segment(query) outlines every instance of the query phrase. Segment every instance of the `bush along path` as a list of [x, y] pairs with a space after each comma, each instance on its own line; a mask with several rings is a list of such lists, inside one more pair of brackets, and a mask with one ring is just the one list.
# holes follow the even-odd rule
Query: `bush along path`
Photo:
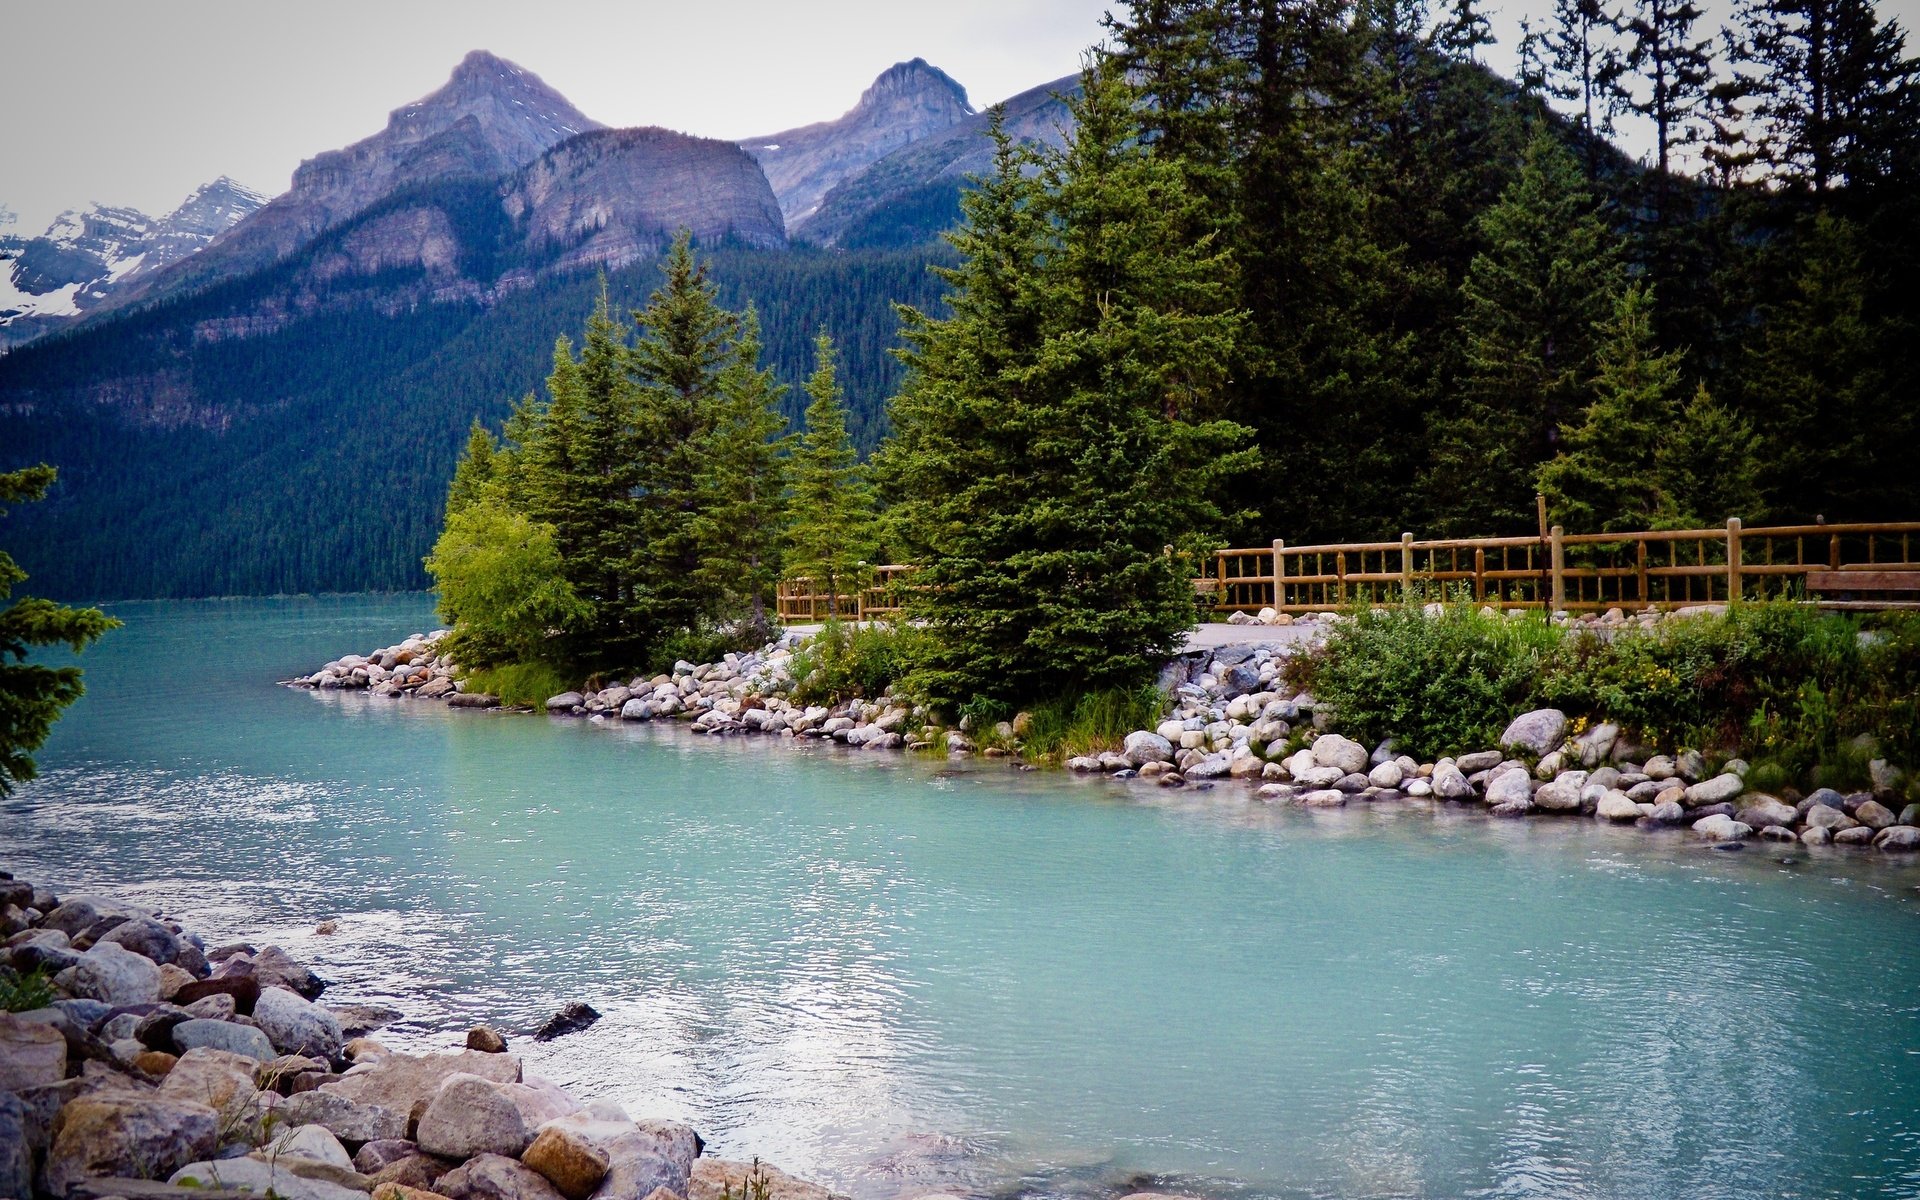
[[[1772, 742], [1787, 704], [1769, 708], [1769, 683], [1752, 668], [1786, 663], [1801, 696], [1831, 668], [1852, 682], [1812, 688], [1823, 704], [1911, 722], [1912, 628], [1861, 632], [1850, 621], [1774, 606], [1556, 624], [1530, 617], [1431, 605], [1305, 618], [1318, 633], [1298, 642], [1227, 645], [1178, 657], [1159, 674], [1159, 722], [1048, 734], [1033, 712], [947, 727], [899, 691], [911, 657], [911, 630], [832, 632], [807, 644], [794, 636], [708, 664], [676, 663], [672, 672], [549, 697], [544, 711], [605, 721], [677, 720], [698, 734], [828, 739], [863, 750], [914, 750], [1061, 762], [1074, 772], [1174, 787], [1241, 781], [1257, 801], [1320, 808], [1396, 801], [1480, 806], [1498, 817], [1567, 815], [1651, 829], [1684, 828], [1719, 844], [1759, 839], [1920, 851], [1920, 803], [1909, 803], [1912, 779], [1862, 735], [1838, 747], [1858, 760], [1853, 787], [1792, 788], [1777, 763], [1752, 767], [1734, 751], [1695, 749], [1600, 716], [1514, 702], [1542, 691], [1608, 701], [1641, 716], [1666, 712], [1700, 730], [1736, 717]], [[290, 685], [440, 699], [466, 707], [501, 708], [499, 697], [467, 691], [457, 666], [439, 652], [441, 634], [419, 634], [394, 647], [338, 660]], [[1721, 680], [1729, 696], [1700, 698], [1709, 680]], [[1303, 684], [1324, 684], [1348, 711]], [[838, 698], [848, 687], [873, 693], [871, 698]], [[1354, 740], [1370, 726], [1378, 740]]]
[[[711, 1158], [692, 1127], [670, 1120], [636, 1120], [608, 1101], [581, 1102], [550, 1082], [528, 1075], [498, 1030], [476, 1025], [461, 1048], [417, 1055], [392, 1051], [367, 1035], [402, 1016], [391, 1009], [319, 1002], [326, 983], [274, 946], [206, 946], [202, 938], [147, 910], [102, 896], [66, 896], [0, 872], [0, 1138], [0, 1198], [186, 1200], [222, 1190], [292, 1200], [766, 1200], [836, 1200], [827, 1189], [760, 1164]], [[597, 1013], [570, 1004], [535, 1039], [583, 1028]]]

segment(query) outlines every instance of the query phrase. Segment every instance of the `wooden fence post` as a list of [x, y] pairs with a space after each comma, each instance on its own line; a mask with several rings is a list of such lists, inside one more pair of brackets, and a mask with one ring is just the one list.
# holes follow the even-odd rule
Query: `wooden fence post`
[[1336, 607], [1344, 606], [1346, 599], [1346, 553], [1344, 549], [1336, 552]]
[[1742, 523], [1740, 518], [1732, 517], [1727, 520], [1727, 563], [1729, 603], [1736, 603], [1742, 599], [1742, 544], [1741, 537]]
[[1402, 559], [1402, 603], [1411, 601], [1413, 593], [1414, 570], [1413, 563], [1413, 549], [1414, 535], [1410, 532], [1403, 532], [1401, 537]]
[[1277, 612], [1283, 610], [1285, 605], [1284, 594], [1284, 554], [1285, 544], [1284, 539], [1274, 539], [1272, 543], [1273, 563], [1273, 604]]
[[1564, 531], [1562, 525], [1553, 525], [1550, 530], [1551, 603], [1550, 613], [1560, 611], [1565, 607], [1564, 550]]

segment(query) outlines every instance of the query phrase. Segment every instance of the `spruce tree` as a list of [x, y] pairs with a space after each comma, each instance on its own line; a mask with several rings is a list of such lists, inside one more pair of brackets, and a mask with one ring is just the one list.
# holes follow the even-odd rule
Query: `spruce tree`
[[1677, 529], [1717, 526], [1733, 516], [1753, 525], [1767, 515], [1760, 491], [1760, 442], [1750, 423], [1739, 414], [1718, 404], [1702, 383], [1661, 440], [1654, 459], [1660, 494], [1653, 527]]
[[[1697, 120], [1714, 73], [1710, 38], [1695, 38], [1694, 27], [1704, 13], [1693, 0], [1629, 0], [1618, 21], [1624, 39], [1618, 72], [1610, 80], [1615, 104], [1652, 122], [1655, 134], [1654, 162], [1656, 195], [1665, 203], [1667, 179], [1675, 172], [1675, 151], [1698, 140], [1701, 132]], [[1656, 219], [1664, 221], [1667, 215], [1663, 209]]]
[[1488, 249], [1475, 257], [1460, 291], [1463, 408], [1435, 419], [1426, 491], [1433, 499], [1438, 532], [1460, 536], [1521, 533], [1534, 527], [1534, 484], [1539, 465], [1554, 455], [1562, 422], [1574, 419], [1591, 396], [1595, 328], [1607, 317], [1623, 280], [1618, 241], [1599, 216], [1573, 157], [1545, 129], [1536, 129], [1516, 179], [1478, 221]]
[[636, 388], [637, 500], [632, 532], [639, 562], [636, 604], [647, 627], [662, 636], [666, 631], [698, 629], [711, 610], [710, 599], [700, 580], [701, 540], [696, 523], [707, 493], [699, 481], [716, 411], [722, 406], [721, 378], [736, 354], [740, 320], [719, 305], [709, 265], [694, 254], [689, 233], [679, 232], [661, 266], [663, 279], [644, 309], [633, 314], [640, 332], [629, 357]]
[[751, 304], [742, 316], [730, 359], [721, 370], [710, 430], [704, 439], [693, 483], [701, 497], [691, 522], [697, 565], [694, 577], [709, 599], [708, 617], [723, 624], [739, 626], [749, 639], [763, 642], [771, 630], [770, 604], [781, 575], [781, 554], [784, 531], [785, 425], [779, 407], [785, 387], [777, 382], [771, 368], [762, 367], [758, 316]]
[[1676, 422], [1681, 353], [1659, 353], [1654, 330], [1654, 298], [1651, 288], [1636, 282], [1621, 293], [1612, 315], [1602, 330], [1593, 398], [1579, 423], [1566, 430], [1561, 452], [1538, 470], [1538, 489], [1547, 496], [1550, 517], [1574, 532], [1615, 532], [1649, 529], [1664, 509], [1656, 452]]
[[449, 517], [479, 501], [485, 488], [494, 482], [499, 446], [493, 435], [476, 416], [471, 424], [466, 448], [456, 464], [455, 473], [449, 486], [445, 512]]
[[1616, 26], [1617, 16], [1600, 0], [1555, 0], [1551, 26], [1542, 39], [1547, 52], [1546, 69], [1547, 89], [1553, 97], [1576, 104], [1583, 163], [1589, 183], [1597, 180], [1606, 137], [1613, 133], [1609, 96], [1622, 67], [1608, 36]]
[[[76, 654], [122, 623], [93, 608], [73, 608], [35, 597], [20, 597], [0, 610], [0, 798], [10, 794], [16, 785], [37, 775], [33, 753], [43, 745], [61, 713], [84, 694], [81, 669], [72, 666], [52, 667], [25, 661], [35, 648], [64, 646]], [[42, 500], [57, 476], [54, 468], [43, 464], [0, 474], [0, 505]], [[29, 578], [9, 554], [0, 550], [0, 601], [10, 600], [16, 586]]]
[[1234, 309], [1234, 264], [1206, 230], [1210, 218], [1175, 164], [1158, 159], [1143, 140], [1137, 97], [1114, 62], [1095, 58], [1083, 72], [1071, 142], [1042, 156], [1033, 177], [1022, 171], [1029, 157], [1001, 141], [994, 174], [968, 197], [948, 319], [907, 313], [909, 381], [891, 409], [898, 439], [887, 456], [903, 534], [920, 569], [910, 605], [933, 642], [917, 678], [936, 700], [953, 707], [977, 699], [1014, 703], [1144, 682], [1195, 620], [1188, 565], [1167, 546], [1197, 549], [1224, 518], [1214, 501], [1223, 473], [1249, 466], [1242, 427], [1207, 416], [1218, 410], [1245, 321]]
[[852, 597], [867, 584], [866, 566], [873, 542], [872, 496], [862, 467], [847, 432], [845, 401], [837, 379], [836, 351], [830, 336], [823, 329], [816, 338], [816, 367], [805, 388], [810, 400], [805, 415], [805, 426], [790, 460], [786, 563], [789, 574], [810, 580], [813, 592], [834, 597], [829, 616], [852, 611], [838, 602], [840, 597]]

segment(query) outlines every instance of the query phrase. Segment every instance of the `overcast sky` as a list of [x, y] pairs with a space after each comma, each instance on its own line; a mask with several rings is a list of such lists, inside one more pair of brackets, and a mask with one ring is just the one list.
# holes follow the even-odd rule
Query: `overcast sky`
[[[468, 50], [484, 47], [537, 73], [590, 116], [609, 125], [661, 125], [706, 136], [744, 138], [835, 116], [849, 108], [873, 77], [895, 62], [921, 55], [965, 85], [976, 108], [1072, 71], [1114, 0], [638, 0], [597, 0], [340, 0], [298, 5], [270, 0], [0, 0], [0, 106], [0, 203], [19, 214], [18, 232], [37, 233], [61, 210], [95, 200], [164, 214], [200, 184], [225, 173], [272, 196], [284, 190], [299, 161], [378, 131], [390, 110], [435, 89]], [[1492, 66], [1510, 71], [1520, 15], [1549, 10], [1552, 0], [1488, 0], [1502, 45], [1488, 55]], [[1919, 0], [1882, 0], [1881, 10], [1912, 29]]]

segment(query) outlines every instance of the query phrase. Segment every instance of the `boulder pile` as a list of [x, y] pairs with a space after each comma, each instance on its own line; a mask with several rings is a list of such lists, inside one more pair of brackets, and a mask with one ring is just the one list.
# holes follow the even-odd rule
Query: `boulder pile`
[[768, 1200], [834, 1200], [827, 1190], [767, 1167], [704, 1157], [701, 1137], [682, 1122], [634, 1119], [615, 1104], [577, 1101], [555, 1084], [527, 1074], [498, 1031], [476, 1026], [463, 1049], [420, 1055], [394, 1052], [367, 1035], [401, 1015], [393, 1010], [318, 1002], [327, 984], [276, 947], [214, 946], [157, 914], [99, 895], [64, 896], [0, 872], [0, 997], [0, 1197], [49, 1197], [55, 1200], [186, 1200], [222, 1190], [298, 1200], [720, 1200], [726, 1188], [739, 1198], [749, 1177]]

